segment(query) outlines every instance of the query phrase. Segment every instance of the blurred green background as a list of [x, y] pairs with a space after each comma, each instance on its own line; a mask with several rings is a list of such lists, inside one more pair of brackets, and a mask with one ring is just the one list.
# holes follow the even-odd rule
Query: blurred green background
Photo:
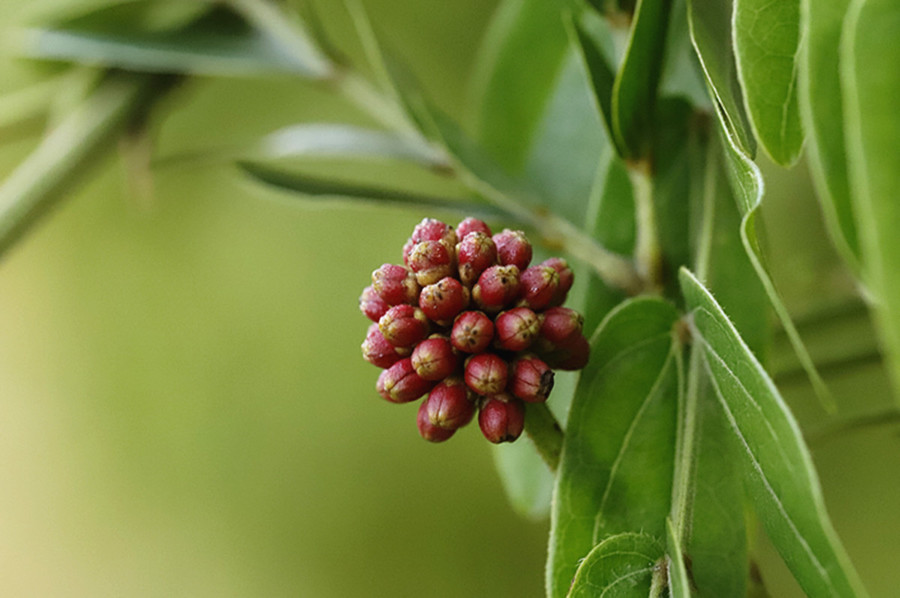
[[[389, 406], [373, 392], [377, 370], [358, 355], [367, 324], [357, 310], [357, 298], [372, 269], [399, 258], [400, 247], [423, 213], [307, 202], [253, 184], [230, 166], [200, 162], [154, 169], [151, 193], [134, 192], [141, 183], [124, 159], [107, 160], [0, 263], [0, 546], [0, 596], [541, 596], [548, 523], [521, 520], [507, 507], [487, 444], [472, 427], [442, 445], [428, 445], [415, 432], [415, 405]], [[367, 122], [329, 95], [287, 78], [194, 80], [165, 101], [152, 124], [156, 157], [244, 143], [281, 126], [304, 120]], [[893, 561], [900, 552], [900, 525], [894, 515], [900, 488], [897, 438], [888, 433], [845, 436], [814, 448], [834, 521], [874, 596], [890, 596], [900, 583]], [[473, 0], [366, 0], [371, 18], [441, 107], [459, 118], [465, 115], [466, 83], [475, 51], [496, 2]], [[794, 311], [816, 311], [816, 301], [853, 290], [829, 247], [802, 172], [773, 172], [767, 217], [773, 252], [792, 257], [773, 264]], [[55, 0], [3, 0], [4, 25], [24, 24], [87, 2]], [[841, 399], [859, 409], [887, 400], [881, 376], [864, 372], [842, 379]], [[48, 67], [0, 57], [0, 93], [18, 90], [46, 73]], [[334, 39], [352, 53], [359, 51], [339, 2], [316, 2]], [[4, 176], [33, 148], [35, 137], [18, 133], [0, 143], [0, 176]], [[787, 574], [769, 550], [762, 563], [776, 595], [794, 595]], [[802, 418], [816, 419], [811, 397], [800, 388], [790, 394]], [[811, 222], [806, 235], [797, 235], [797, 218]]]

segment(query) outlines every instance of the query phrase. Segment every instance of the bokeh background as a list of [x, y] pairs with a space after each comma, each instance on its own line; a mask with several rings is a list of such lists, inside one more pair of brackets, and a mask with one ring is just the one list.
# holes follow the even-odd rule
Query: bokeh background
[[[424, 213], [305, 201], [255, 185], [227, 164], [200, 161], [154, 168], [151, 189], [129, 164], [137, 150], [125, 146], [120, 156], [102, 162], [0, 265], [0, 596], [431, 596], [542, 596], [547, 522], [523, 520], [510, 510], [494, 470], [490, 448], [473, 427], [440, 446], [422, 442], [415, 429], [415, 405], [389, 406], [373, 392], [377, 371], [358, 356], [367, 321], [358, 313], [357, 298], [374, 267], [398, 259], [403, 241]], [[197, 79], [168, 98], [152, 124], [156, 158], [245, 143], [279, 127], [304, 120], [367, 122], [349, 106], [298, 81], [272, 79]], [[829, 506], [851, 554], [875, 596], [889, 596], [900, 584], [894, 561], [900, 552], [900, 524], [894, 521], [900, 484], [897, 438], [885, 433], [834, 439], [815, 449]], [[450, 114], [465, 118], [467, 75], [495, 2], [482, 0], [366, 0], [365, 4], [378, 29], [418, 75], [431, 97]], [[848, 279], [827, 244], [802, 169], [783, 176], [767, 206], [771, 245], [792, 259], [773, 263], [794, 310], [812, 312], [824, 293], [850, 292]], [[3, 26], [25, 24], [86, 2], [55, 0], [2, 0]], [[0, 59], [0, 94], [19, 89], [45, 75], [47, 68], [3, 55]], [[340, 2], [316, 2], [334, 38], [352, 54], [358, 49]], [[19, 131], [0, 140], [0, 176], [5, 176], [34, 146], [35, 136]], [[883, 402], [887, 391], [875, 370], [845, 381], [843, 395]], [[776, 596], [798, 595], [770, 550], [762, 560]], [[791, 395], [800, 413], [814, 413], [809, 396], [799, 389]], [[809, 223], [801, 236], [791, 223], [800, 218]]]

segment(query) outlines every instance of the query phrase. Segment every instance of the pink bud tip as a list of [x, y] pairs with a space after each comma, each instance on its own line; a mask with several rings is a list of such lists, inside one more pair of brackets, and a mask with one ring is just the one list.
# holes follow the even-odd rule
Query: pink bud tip
[[538, 265], [527, 268], [520, 277], [522, 303], [535, 310], [541, 310], [550, 305], [559, 287], [559, 274], [556, 270], [548, 266]]
[[412, 401], [420, 397], [429, 391], [434, 383], [422, 379], [413, 369], [410, 358], [404, 358], [382, 372], [376, 384], [376, 389], [381, 396], [390, 402], [399, 403], [404, 403]]
[[401, 265], [385, 264], [371, 274], [373, 282], [372, 289], [387, 305], [412, 304], [416, 302], [420, 290], [414, 274]]
[[553, 387], [554, 381], [554, 373], [545, 362], [533, 356], [529, 356], [516, 360], [512, 365], [512, 371], [510, 385], [511, 392], [517, 397], [528, 402], [542, 402], [546, 401]]
[[479, 232], [489, 237], [493, 234], [487, 224], [480, 220], [473, 217], [467, 217], [457, 226], [456, 233], [458, 240], [462, 241], [470, 232]]
[[485, 270], [480, 277], [472, 292], [473, 299], [485, 312], [496, 312], [511, 304], [518, 298], [520, 287], [518, 266], [513, 265], [506, 266], [492, 266]]
[[456, 349], [468, 353], [480, 353], [488, 347], [493, 339], [495, 326], [488, 316], [479, 311], [467, 311], [462, 313], [455, 319], [451, 333], [451, 342]]
[[359, 305], [361, 312], [373, 322], [377, 322], [384, 313], [391, 307], [379, 297], [372, 286], [368, 286], [363, 291], [359, 299]]
[[417, 427], [422, 438], [428, 441], [437, 443], [442, 442], [452, 437], [457, 429], [448, 429], [442, 428], [432, 423], [429, 417], [427, 406], [427, 402], [423, 401], [418, 410], [417, 417]]
[[501, 392], [506, 388], [508, 373], [508, 367], [506, 362], [496, 354], [484, 352], [470, 357], [465, 361], [465, 382], [473, 391], [481, 395], [493, 395]]
[[474, 232], [467, 235], [457, 246], [458, 270], [461, 281], [467, 285], [474, 284], [482, 273], [489, 267], [497, 264], [497, 250], [492, 238], [480, 232]]
[[387, 341], [381, 333], [377, 325], [373, 323], [368, 330], [366, 338], [361, 347], [364, 359], [376, 366], [382, 368], [388, 368], [401, 359], [402, 357], [396, 348]]
[[569, 267], [567, 261], [558, 257], [554, 257], [544, 261], [541, 265], [552, 267], [559, 275], [559, 285], [550, 305], [558, 306], [564, 303], [568, 293], [572, 286], [574, 281], [574, 273]]
[[460, 377], [450, 377], [439, 383], [432, 389], [424, 403], [424, 407], [428, 415], [429, 421], [434, 425], [444, 429], [455, 430], [469, 423], [473, 417], [477, 407], [471, 397], [471, 392]]
[[486, 439], [495, 444], [514, 441], [520, 436], [524, 428], [525, 413], [524, 404], [519, 400], [508, 395], [500, 395], [489, 398], [483, 405], [480, 410], [478, 419], [481, 430]]
[[425, 314], [420, 308], [406, 304], [393, 306], [379, 319], [378, 326], [385, 339], [396, 347], [410, 348], [428, 335], [429, 324]]
[[502, 349], [510, 351], [522, 351], [529, 347], [537, 336], [541, 326], [540, 319], [536, 313], [527, 307], [519, 307], [502, 313], [498, 315], [495, 322], [496, 334], [496, 344]]
[[421, 241], [414, 246], [408, 256], [408, 265], [415, 274], [417, 283], [423, 286], [432, 284], [447, 276], [453, 275], [454, 269], [453, 245], [449, 248], [439, 241]]
[[420, 342], [413, 351], [411, 358], [414, 369], [423, 379], [433, 381], [441, 380], [453, 373], [457, 366], [459, 360], [450, 343], [445, 337], [433, 337]]
[[564, 307], [552, 307], [543, 312], [544, 319], [540, 329], [540, 336], [556, 346], [564, 345], [572, 339], [574, 339], [574, 335], [581, 333], [583, 324], [583, 317], [577, 311]]
[[456, 278], [446, 277], [436, 283], [424, 287], [419, 297], [419, 305], [429, 319], [442, 324], [449, 323], [465, 308], [469, 300], [469, 291]]
[[515, 230], [506, 229], [492, 237], [497, 248], [500, 263], [504, 265], [515, 265], [521, 270], [526, 269], [532, 258], [532, 248], [523, 231]]

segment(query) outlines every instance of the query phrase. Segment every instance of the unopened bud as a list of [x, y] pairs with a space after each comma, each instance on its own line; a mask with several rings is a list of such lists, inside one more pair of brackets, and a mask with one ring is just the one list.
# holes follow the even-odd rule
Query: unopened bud
[[527, 307], [518, 307], [500, 314], [495, 320], [496, 342], [499, 348], [510, 351], [521, 351], [529, 347], [538, 335], [541, 325], [540, 319], [536, 313]]
[[372, 288], [383, 301], [389, 305], [412, 304], [416, 302], [420, 290], [414, 274], [401, 265], [385, 264], [371, 274], [373, 282]]
[[456, 278], [446, 277], [436, 283], [424, 287], [419, 297], [419, 305], [429, 319], [442, 324], [449, 323], [468, 305], [470, 293]]
[[510, 391], [517, 397], [527, 402], [542, 402], [546, 401], [553, 387], [554, 381], [554, 373], [545, 362], [534, 356], [528, 356], [514, 361], [511, 367]]
[[550, 305], [557, 306], [561, 305], [565, 302], [567, 295], [573, 284], [574, 280], [574, 274], [565, 259], [557, 257], [544, 260], [541, 265], [552, 267], [559, 275], [559, 285]]
[[508, 367], [506, 362], [496, 354], [486, 352], [469, 357], [465, 363], [465, 383], [476, 393], [482, 395], [492, 395], [502, 392], [506, 387], [508, 375]]
[[364, 359], [376, 366], [382, 368], [388, 368], [398, 361], [403, 357], [398, 350], [386, 340], [380, 331], [377, 324], [372, 323], [368, 330], [366, 338], [361, 346]]
[[372, 286], [368, 286], [363, 291], [359, 299], [359, 306], [362, 313], [371, 320], [377, 323], [380, 318], [390, 307], [386, 302], [379, 297]]
[[419, 285], [423, 286], [435, 283], [445, 277], [452, 275], [454, 271], [454, 263], [453, 248], [448, 249], [441, 241], [421, 241], [414, 246], [409, 254], [407, 263], [413, 272]]
[[524, 404], [519, 400], [504, 393], [504, 394], [491, 397], [483, 404], [480, 410], [478, 419], [480, 428], [486, 439], [495, 444], [514, 441], [520, 436], [524, 428], [525, 411]]
[[426, 315], [420, 308], [405, 304], [391, 307], [378, 322], [378, 326], [385, 339], [396, 347], [411, 347], [427, 336], [429, 327]]
[[412, 401], [420, 397], [429, 391], [434, 383], [422, 379], [413, 369], [410, 358], [403, 358], [381, 373], [376, 384], [376, 389], [381, 396], [390, 402], [399, 403], [404, 403]]
[[514, 231], [509, 229], [505, 229], [501, 232], [493, 236], [493, 240], [497, 248], [499, 258], [501, 265], [514, 265], [518, 267], [520, 271], [525, 270], [528, 266], [532, 258], [532, 246], [523, 232], [518, 230]]
[[499, 311], [514, 302], [518, 297], [520, 289], [519, 269], [514, 265], [494, 266], [490, 267], [482, 273], [472, 291], [472, 296], [477, 305], [485, 311], [493, 313]]
[[473, 285], [482, 273], [489, 267], [497, 264], [497, 249], [492, 239], [483, 233], [479, 232], [472, 232], [460, 241], [457, 247], [458, 268], [460, 279], [466, 285]]
[[550, 305], [559, 287], [559, 274], [556, 270], [549, 266], [538, 265], [527, 268], [520, 276], [521, 292], [521, 303], [535, 310], [541, 310]]
[[436, 385], [429, 394], [424, 403], [430, 422], [436, 426], [445, 429], [455, 430], [469, 423], [474, 415], [477, 407], [471, 397], [471, 392], [460, 377], [451, 377]]
[[578, 334], [563, 347], [563, 351], [567, 354], [565, 358], [559, 361], [556, 367], [559, 369], [573, 371], [582, 369], [587, 365], [590, 355], [590, 345], [588, 341], [582, 334]]
[[413, 351], [411, 358], [414, 369], [423, 379], [433, 381], [441, 380], [453, 373], [457, 366], [459, 360], [450, 343], [446, 338], [435, 336], [419, 343]]
[[489, 237], [493, 234], [487, 224], [480, 220], [473, 217], [467, 217], [457, 226], [456, 231], [457, 239], [461, 242], [470, 232], [481, 232]]
[[442, 442], [452, 437], [456, 430], [442, 428], [432, 423], [428, 413], [427, 402], [423, 401], [418, 410], [417, 417], [417, 427], [422, 438], [431, 442]]
[[540, 336], [556, 346], [565, 345], [570, 339], [574, 339], [574, 335], [581, 333], [583, 324], [583, 316], [574, 310], [563, 307], [552, 307], [543, 312], [544, 319], [540, 329]]
[[479, 353], [487, 348], [493, 339], [495, 327], [493, 322], [481, 311], [467, 311], [460, 314], [455, 320], [451, 332], [451, 343], [456, 349], [468, 353]]
[[409, 256], [411, 252], [418, 243], [425, 241], [439, 241], [446, 247], [448, 251], [452, 251], [458, 241], [456, 234], [453, 228], [437, 219], [426, 218], [416, 225], [410, 237], [404, 246], [403, 251], [404, 263], [409, 264]]

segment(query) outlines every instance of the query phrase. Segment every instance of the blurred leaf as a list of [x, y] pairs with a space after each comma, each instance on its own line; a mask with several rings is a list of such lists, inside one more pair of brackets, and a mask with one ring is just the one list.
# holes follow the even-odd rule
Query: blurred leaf
[[670, 507], [674, 453], [676, 402], [680, 378], [680, 348], [671, 330], [679, 315], [672, 305], [659, 299], [646, 297], [627, 301], [611, 312], [593, 338], [591, 362], [582, 373], [569, 416], [554, 497], [547, 583], [548, 596], [566, 596], [580, 559], [597, 544], [612, 535], [633, 530], [641, 530], [661, 541], [664, 537], [664, 523]]
[[[287, 39], [253, 26], [230, 10], [217, 6], [190, 23], [174, 29], [160, 30], [151, 26], [146, 19], [146, 13], [152, 2], [134, 2], [104, 8], [50, 27], [27, 30], [23, 51], [29, 56], [141, 71], [211, 75], [244, 76], [275, 73], [290, 73], [312, 78], [328, 77], [331, 73], [331, 65], [305, 37]], [[251, 6], [258, 4], [249, 0], [236, 0], [233, 4]]]
[[689, 101], [696, 109], [709, 113], [713, 107], [708, 86], [696, 53], [690, 41], [690, 29], [687, 17], [687, 0], [673, 0], [666, 37], [665, 57], [659, 91], [661, 97], [679, 97]]
[[831, 0], [826, 2], [815, 0], [802, 0], [801, 7], [807, 30], [799, 62], [800, 88], [799, 98], [801, 115], [809, 136], [809, 161], [819, 200], [834, 244], [851, 265], [858, 267], [859, 243], [848, 178], [847, 159], [845, 154], [844, 121], [840, 82], [839, 55], [841, 30], [851, 0]]
[[681, 547], [681, 541], [678, 537], [670, 519], [666, 519], [667, 570], [668, 572], [669, 594], [670, 598], [691, 598], [689, 579], [685, 567], [684, 557]]
[[799, 0], [784, 0], [777, 2], [766, 0], [734, 0], [733, 37], [738, 76], [742, 84], [749, 115], [756, 134], [766, 151], [776, 163], [786, 166], [795, 163], [802, 149], [804, 134], [800, 120], [797, 96], [797, 57], [800, 34], [800, 19]]
[[756, 141], [751, 132], [749, 121], [745, 112], [743, 94], [738, 80], [732, 42], [731, 23], [733, 0], [710, 1], [698, 0], [687, 0], [688, 16], [691, 38], [702, 68], [706, 76], [714, 102], [725, 127], [742, 151], [753, 157], [756, 151]]
[[509, 500], [515, 511], [524, 517], [535, 520], [542, 519], [550, 512], [550, 502], [555, 476], [544, 463], [531, 442], [516, 442], [493, 447], [494, 462]]
[[880, 324], [878, 329], [889, 358], [896, 396], [900, 397], [900, 237], [897, 233], [897, 226], [900, 221], [900, 204], [897, 200], [897, 192], [900, 187], [900, 170], [897, 159], [900, 151], [900, 120], [897, 116], [897, 99], [900, 95], [900, 71], [893, 67], [900, 58], [900, 8], [895, 1], [875, 0], [853, 0], [844, 28], [841, 50], [841, 77], [846, 119], [844, 129], [847, 141], [847, 156], [854, 202], [853, 206], [859, 227], [864, 277], [877, 299], [875, 312]]
[[611, 108], [613, 136], [617, 146], [625, 151], [623, 158], [638, 159], [647, 157], [651, 152], [655, 118], [656, 91], [660, 80], [671, 0], [643, 0], [637, 4], [637, 11], [634, 16], [628, 48], [613, 85]]
[[658, 562], [664, 555], [664, 550], [659, 540], [652, 536], [640, 533], [621, 533], [605, 539], [590, 551], [580, 564], [569, 592], [560, 594], [569, 598], [589, 598], [608, 595], [620, 598], [645, 598], [649, 595], [654, 576], [658, 574]]
[[605, 20], [597, 18], [591, 11], [584, 11], [581, 16], [573, 21], [572, 27], [575, 44], [584, 63], [590, 78], [594, 98], [606, 129], [608, 137], [614, 141], [620, 155], [624, 154], [624, 149], [612, 131], [612, 97], [615, 78], [615, 73], [610, 63], [609, 52], [604, 47], [612, 38], [611, 31]]
[[293, 170], [289, 171], [258, 163], [246, 161], [237, 163], [239, 167], [245, 174], [258, 181], [288, 191], [312, 197], [340, 198], [399, 205], [413, 207], [422, 207], [445, 210], [462, 213], [489, 216], [508, 215], [488, 205], [469, 200], [428, 196], [397, 189], [392, 189], [343, 181], [314, 177]]
[[475, 137], [501, 166], [513, 172], [517, 171], [524, 166], [532, 138], [557, 86], [556, 82], [563, 68], [569, 50], [567, 37], [562, 25], [561, 13], [565, 6], [564, 0], [506, 0], [499, 5], [479, 51], [472, 80], [472, 107], [474, 111]]
[[107, 77], [96, 90], [47, 134], [36, 148], [0, 185], [0, 256], [4, 253], [42, 216], [71, 188], [92, 161], [111, 148], [110, 142], [118, 135], [154, 101], [170, 88], [171, 82], [145, 76], [115, 74]]
[[695, 341], [704, 348], [707, 369], [731, 430], [742, 446], [744, 476], [746, 484], [768, 535], [800, 584], [809, 595], [864, 596], [864, 591], [833, 529], [826, 513], [819, 483], [808, 451], [796, 422], [770, 379], [711, 295], [689, 271], [681, 270], [681, 283], [691, 315]]

